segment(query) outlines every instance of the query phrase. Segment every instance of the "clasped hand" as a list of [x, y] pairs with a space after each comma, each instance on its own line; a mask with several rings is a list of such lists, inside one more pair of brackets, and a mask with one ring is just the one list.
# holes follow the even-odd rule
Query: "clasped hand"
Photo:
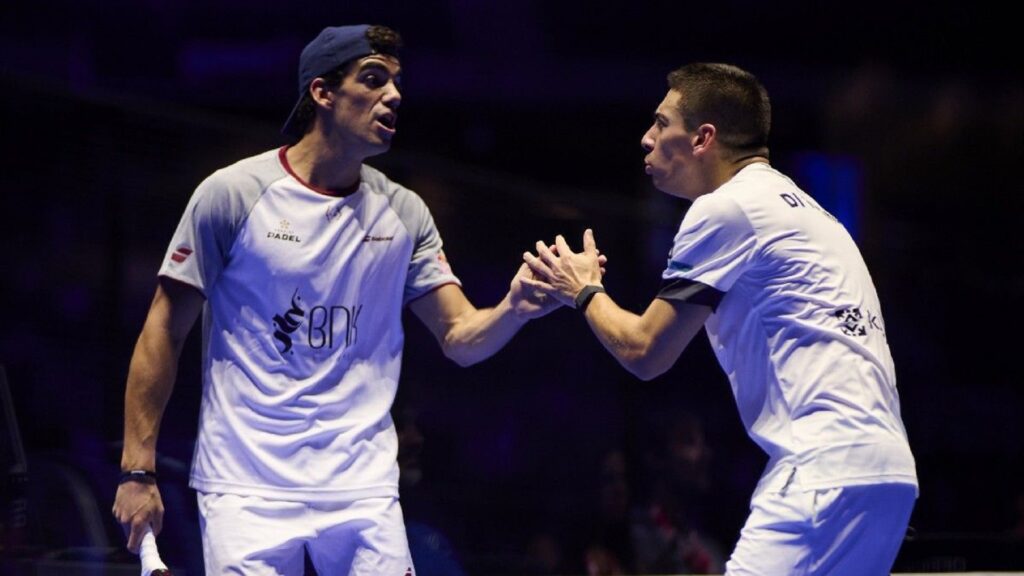
[[524, 253], [523, 258], [533, 277], [522, 275], [518, 277], [524, 288], [536, 294], [545, 295], [571, 307], [575, 305], [575, 298], [586, 285], [601, 285], [607, 258], [598, 251], [592, 230], [588, 229], [583, 233], [583, 250], [578, 253], [572, 251], [562, 235], [557, 235], [553, 247], [539, 241], [536, 245], [537, 254]]

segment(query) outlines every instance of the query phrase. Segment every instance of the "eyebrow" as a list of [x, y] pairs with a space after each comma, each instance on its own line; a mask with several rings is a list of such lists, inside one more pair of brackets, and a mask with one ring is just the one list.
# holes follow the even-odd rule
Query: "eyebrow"
[[371, 69], [382, 70], [396, 77], [400, 77], [402, 72], [400, 66], [393, 73], [390, 68], [381, 62], [371, 60], [362, 63], [359, 67], [359, 73]]

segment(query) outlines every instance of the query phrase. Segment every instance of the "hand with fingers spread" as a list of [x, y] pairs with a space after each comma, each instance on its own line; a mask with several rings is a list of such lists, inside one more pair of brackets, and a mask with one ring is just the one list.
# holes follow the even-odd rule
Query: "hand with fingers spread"
[[528, 252], [524, 254], [524, 260], [538, 280], [524, 278], [522, 282], [527, 286], [548, 294], [569, 306], [575, 306], [575, 297], [588, 285], [600, 286], [603, 272], [603, 265], [606, 260], [598, 251], [592, 230], [588, 229], [583, 234], [583, 251], [578, 253], [573, 252], [563, 237], [558, 234], [553, 250], [542, 242], [537, 242], [537, 256]]

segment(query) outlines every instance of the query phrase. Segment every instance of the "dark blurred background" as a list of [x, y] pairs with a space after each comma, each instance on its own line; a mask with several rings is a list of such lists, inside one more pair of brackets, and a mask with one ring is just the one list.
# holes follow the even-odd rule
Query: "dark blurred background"
[[[10, 387], [3, 414], [3, 573], [44, 574], [131, 564], [110, 513], [119, 461], [125, 373], [167, 243], [192, 190], [210, 171], [284, 143], [277, 130], [294, 102], [298, 52], [323, 26], [367, 22], [395, 27], [405, 36], [403, 105], [393, 151], [370, 162], [426, 198], [440, 227], [449, 259], [477, 306], [500, 300], [526, 248], [562, 232], [578, 247], [583, 229], [592, 227], [609, 262], [606, 286], [624, 306], [640, 311], [656, 292], [672, 237], [686, 206], [655, 191], [643, 173], [639, 141], [666, 89], [665, 73], [689, 61], [726, 61], [759, 75], [773, 99], [772, 161], [843, 220], [859, 242], [879, 290], [898, 374], [904, 419], [918, 463], [921, 494], [897, 570], [1024, 569], [1024, 435], [1020, 303], [1024, 288], [1021, 230], [1024, 106], [1017, 23], [993, 5], [862, 2], [854, 4], [648, 1], [600, 3], [452, 0], [341, 2], [56, 0], [6, 2], [0, 9], [0, 84], [4, 203], [1, 358]], [[718, 571], [736, 538], [764, 458], [742, 430], [728, 386], [702, 336], [668, 374], [646, 384], [634, 379], [606, 354], [574, 311], [562, 310], [527, 326], [505, 350], [481, 365], [462, 370], [447, 360], [416, 318], [408, 317], [403, 382], [394, 413], [403, 440], [403, 502], [420, 574], [593, 574]], [[199, 345], [195, 336], [185, 353], [160, 440], [162, 487], [169, 514], [161, 544], [169, 563], [190, 574], [202, 573], [193, 494], [185, 487], [199, 400]]]

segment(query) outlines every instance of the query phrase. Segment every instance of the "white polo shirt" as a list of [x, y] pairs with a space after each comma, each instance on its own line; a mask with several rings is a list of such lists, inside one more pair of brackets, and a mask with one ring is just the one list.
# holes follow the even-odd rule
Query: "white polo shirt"
[[663, 275], [666, 283], [659, 297], [707, 304], [715, 308], [705, 325], [714, 351], [730, 381], [742, 420], [751, 437], [771, 459], [755, 494], [765, 490], [781, 490], [796, 469], [804, 489], [893, 482], [917, 485], [915, 465], [902, 423], [893, 362], [887, 343], [881, 308], [873, 283], [856, 245], [840, 223], [786, 177], [763, 162], [749, 165], [718, 189], [697, 199], [684, 217]]
[[340, 198], [312, 190], [289, 171], [283, 148], [246, 159], [213, 174], [196, 189], [171, 243], [159, 274], [194, 286], [207, 297], [203, 318], [203, 391], [199, 430], [189, 484], [196, 490], [302, 501], [341, 500], [397, 495], [397, 438], [389, 413], [398, 385], [404, 336], [401, 321], [402, 305], [446, 283], [459, 283], [444, 258], [441, 240], [427, 207], [418, 196], [365, 165], [357, 192]]

